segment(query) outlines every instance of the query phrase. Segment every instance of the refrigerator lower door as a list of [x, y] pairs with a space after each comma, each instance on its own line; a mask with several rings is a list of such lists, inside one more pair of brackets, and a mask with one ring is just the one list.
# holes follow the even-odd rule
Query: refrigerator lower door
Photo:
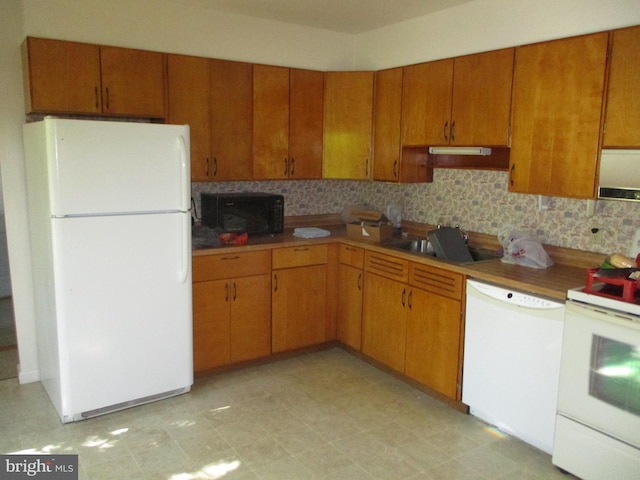
[[93, 416], [95, 410], [122, 408], [128, 402], [137, 402], [173, 391], [188, 391], [193, 381], [192, 356], [192, 322], [190, 256], [190, 219], [187, 213], [159, 214], [52, 219], [53, 262], [60, 375], [61, 417], [64, 422]]

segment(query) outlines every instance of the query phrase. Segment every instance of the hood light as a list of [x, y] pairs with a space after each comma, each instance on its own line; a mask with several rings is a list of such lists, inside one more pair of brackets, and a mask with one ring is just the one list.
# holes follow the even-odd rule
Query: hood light
[[491, 155], [491, 148], [479, 147], [429, 147], [429, 153], [437, 155], [477, 155], [486, 156]]

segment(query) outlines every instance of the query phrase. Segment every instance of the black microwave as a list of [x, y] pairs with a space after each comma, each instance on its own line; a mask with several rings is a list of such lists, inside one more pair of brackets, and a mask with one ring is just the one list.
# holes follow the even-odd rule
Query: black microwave
[[255, 192], [253, 193], [201, 193], [201, 209], [203, 225], [213, 228], [220, 228], [227, 232], [246, 232], [251, 235], [283, 233], [284, 224], [284, 199], [282, 195]]

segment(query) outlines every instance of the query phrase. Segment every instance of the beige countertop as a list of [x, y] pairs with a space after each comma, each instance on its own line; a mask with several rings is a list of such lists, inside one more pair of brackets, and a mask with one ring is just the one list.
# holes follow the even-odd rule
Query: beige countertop
[[[343, 242], [358, 246], [363, 246], [379, 252], [405, 258], [415, 262], [423, 263], [461, 273], [473, 278], [547, 297], [564, 300], [568, 289], [583, 286], [586, 281], [586, 267], [597, 266], [601, 255], [588, 252], [568, 251], [552, 247], [548, 252], [556, 263], [548, 269], [538, 269], [519, 266], [502, 262], [500, 259], [483, 261], [470, 264], [456, 264], [426, 256], [422, 256], [389, 248], [383, 244], [371, 242], [346, 236], [346, 229], [344, 224], [323, 225], [316, 222], [316, 225], [331, 232], [331, 236], [314, 239], [297, 238], [293, 235], [294, 227], [288, 227], [283, 234], [249, 238], [246, 245], [193, 250], [193, 257], [214, 254], [242, 252], [300, 245], [309, 245], [326, 243]], [[472, 235], [472, 241], [476, 239], [482, 243], [482, 236]], [[576, 257], [580, 257], [580, 261], [576, 261]], [[567, 263], [561, 262], [567, 258]]]

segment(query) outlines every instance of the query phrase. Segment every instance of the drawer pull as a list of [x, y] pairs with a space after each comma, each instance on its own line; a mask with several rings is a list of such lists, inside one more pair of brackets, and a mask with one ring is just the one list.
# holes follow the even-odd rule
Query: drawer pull
[[239, 259], [240, 258], [237, 254], [236, 256], [228, 257], [222, 257], [222, 260], [226, 261], [235, 260]]

